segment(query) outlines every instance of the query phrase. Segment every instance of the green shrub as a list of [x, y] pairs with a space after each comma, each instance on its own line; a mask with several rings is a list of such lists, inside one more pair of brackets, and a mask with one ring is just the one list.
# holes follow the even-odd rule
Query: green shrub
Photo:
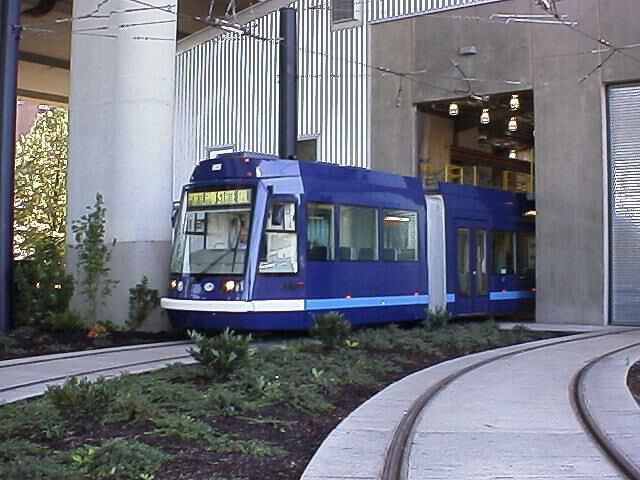
[[77, 332], [85, 330], [86, 328], [85, 322], [81, 316], [73, 311], [68, 310], [63, 312], [50, 315], [46, 323], [47, 328], [53, 331], [68, 332]]
[[1, 333], [0, 334], [0, 353], [4, 353], [9, 351], [17, 346], [17, 341], [13, 338]]
[[530, 329], [526, 326], [521, 324], [519, 324], [515, 326], [510, 330], [510, 333], [513, 339], [517, 341], [521, 341], [527, 338], [528, 334], [530, 333]]
[[10, 480], [26, 479], [31, 480], [69, 480], [79, 478], [75, 475], [71, 475], [53, 456], [51, 451], [44, 447], [34, 443], [24, 440], [8, 440], [0, 444], [0, 478]]
[[46, 397], [55, 407], [63, 417], [74, 419], [83, 418], [90, 420], [99, 421], [107, 415], [118, 394], [117, 382], [100, 377], [95, 381], [91, 381], [85, 377], [81, 378], [72, 377], [62, 385], [48, 387], [45, 393]]
[[128, 328], [132, 330], [138, 329], [149, 315], [160, 303], [160, 299], [158, 290], [149, 288], [148, 283], [148, 279], [145, 275], [141, 282], [134, 287], [129, 289], [129, 317], [126, 323]]
[[29, 436], [30, 438], [43, 437], [47, 439], [54, 439], [62, 437], [66, 432], [64, 422], [57, 409], [49, 402], [43, 399], [38, 399], [31, 402], [21, 402], [4, 405], [0, 408], [0, 436], [4, 437]]
[[319, 339], [327, 347], [332, 348], [338, 345], [344, 345], [351, 330], [351, 323], [345, 318], [343, 314], [336, 312], [329, 312], [324, 314], [314, 315], [314, 325], [310, 331], [311, 335]]
[[82, 474], [98, 479], [103, 478], [115, 479], [152, 478], [154, 474], [169, 457], [160, 450], [140, 442], [130, 441], [120, 438], [114, 438], [104, 442], [99, 446], [85, 446], [78, 449], [72, 454], [73, 467]]
[[61, 314], [67, 310], [74, 290], [73, 277], [65, 272], [65, 266], [58, 240], [51, 239], [39, 240], [34, 246], [32, 255], [26, 259], [16, 262], [15, 271], [16, 298], [15, 307], [15, 317], [16, 325], [20, 326], [29, 325], [42, 326], [51, 315]]
[[152, 423], [157, 427], [150, 434], [162, 436], [170, 436], [174, 435], [179, 437], [184, 440], [193, 441], [214, 437], [219, 433], [210, 426], [204, 422], [189, 415], [185, 414], [173, 414], [165, 413], [151, 419]]
[[250, 349], [250, 344], [252, 339], [251, 335], [238, 335], [228, 328], [221, 333], [209, 338], [204, 336], [193, 330], [187, 332], [196, 345], [197, 349], [190, 348], [189, 352], [194, 359], [198, 361], [208, 375], [219, 377], [226, 377], [244, 365], [248, 363], [253, 353]]
[[428, 309], [426, 313], [426, 317], [425, 326], [430, 330], [437, 330], [442, 329], [448, 325], [450, 320], [450, 315], [446, 308], [446, 307], [437, 306], [432, 309]]
[[87, 315], [89, 323], [94, 324], [98, 322], [98, 307], [105, 304], [107, 297], [111, 295], [118, 282], [109, 277], [111, 269], [109, 265], [115, 240], [110, 248], [105, 244], [106, 230], [106, 211], [103, 196], [97, 192], [94, 207], [87, 206], [88, 213], [73, 221], [71, 227], [76, 243], [74, 247], [77, 253], [78, 281], [80, 288], [80, 294], [84, 296], [86, 303]]
[[207, 404], [211, 413], [216, 415], [231, 416], [236, 415], [243, 411], [250, 410], [253, 406], [248, 400], [247, 395], [242, 391], [235, 389], [225, 388], [225, 386], [213, 385], [207, 392]]

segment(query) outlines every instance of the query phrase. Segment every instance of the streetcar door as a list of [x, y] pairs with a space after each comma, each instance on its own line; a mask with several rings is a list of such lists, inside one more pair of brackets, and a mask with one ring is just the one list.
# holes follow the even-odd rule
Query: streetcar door
[[260, 250], [258, 260], [258, 274], [253, 293], [253, 300], [278, 300], [304, 298], [304, 285], [302, 269], [299, 260], [298, 232], [300, 228], [297, 217], [298, 203], [296, 197], [284, 196], [272, 196], [268, 203], [263, 234], [260, 245]]
[[457, 223], [456, 234], [457, 260], [457, 286], [455, 314], [476, 314], [487, 313], [489, 309], [488, 274], [488, 261], [487, 256], [488, 248], [487, 227], [484, 222], [476, 221], [466, 221]]

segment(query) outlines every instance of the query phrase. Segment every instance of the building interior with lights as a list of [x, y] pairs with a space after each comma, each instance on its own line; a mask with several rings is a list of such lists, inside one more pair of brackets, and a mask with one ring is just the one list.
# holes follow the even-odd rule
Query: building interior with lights
[[522, 192], [533, 193], [535, 187], [533, 94], [530, 90], [492, 95], [466, 97], [417, 105], [418, 113], [418, 170], [426, 188], [440, 181], [457, 182], [476, 186]]

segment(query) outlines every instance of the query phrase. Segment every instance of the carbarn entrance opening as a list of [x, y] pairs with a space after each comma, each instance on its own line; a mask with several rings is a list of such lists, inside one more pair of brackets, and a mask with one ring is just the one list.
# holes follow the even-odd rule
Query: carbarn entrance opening
[[[462, 98], [440, 100], [418, 104], [418, 171], [427, 192], [442, 192], [441, 182], [459, 184], [517, 193], [521, 196], [487, 194], [487, 198], [503, 198], [491, 204], [476, 205], [471, 199], [456, 214], [458, 219], [453, 219], [456, 237], [448, 248], [457, 252], [446, 261], [455, 265], [448, 275], [448, 292], [455, 290], [457, 313], [462, 314], [483, 311], [507, 315], [523, 310], [521, 301], [529, 302], [532, 310], [535, 294], [536, 240], [535, 235], [536, 210], [533, 202], [535, 195], [535, 159], [533, 91], [516, 91], [490, 95], [473, 95]], [[475, 306], [475, 302], [491, 303], [491, 307]], [[522, 209], [512, 208], [520, 204], [528, 206]]]

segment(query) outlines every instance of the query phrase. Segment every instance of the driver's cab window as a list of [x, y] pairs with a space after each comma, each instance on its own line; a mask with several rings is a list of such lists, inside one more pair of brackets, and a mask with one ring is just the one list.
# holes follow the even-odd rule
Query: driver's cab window
[[292, 201], [278, 200], [271, 200], [268, 207], [266, 223], [259, 267], [260, 273], [298, 273], [298, 253], [296, 219], [296, 203]]

